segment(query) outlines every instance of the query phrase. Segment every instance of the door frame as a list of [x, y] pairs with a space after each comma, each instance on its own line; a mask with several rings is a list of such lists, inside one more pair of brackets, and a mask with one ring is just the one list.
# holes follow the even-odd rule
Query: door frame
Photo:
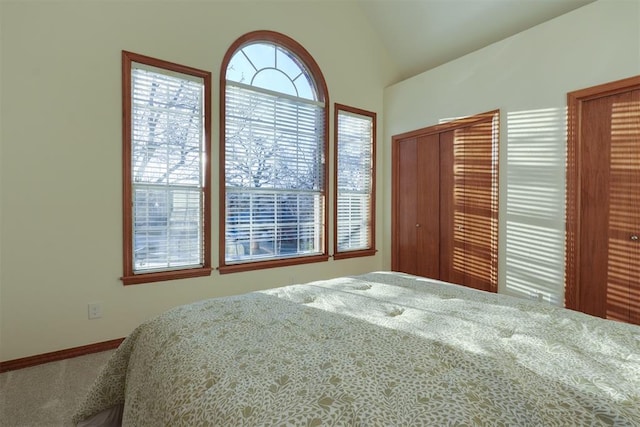
[[640, 75], [571, 92], [567, 93], [567, 151], [566, 200], [566, 213], [565, 272], [565, 307], [574, 310], [578, 310], [580, 306], [579, 296], [580, 292], [580, 238], [581, 202], [580, 198], [581, 188], [581, 168], [582, 140], [580, 131], [583, 103], [599, 98], [640, 89]]

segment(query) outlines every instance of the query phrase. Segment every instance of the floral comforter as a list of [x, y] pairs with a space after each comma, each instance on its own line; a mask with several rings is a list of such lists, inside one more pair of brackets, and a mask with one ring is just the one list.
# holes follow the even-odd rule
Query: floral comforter
[[177, 307], [139, 326], [122, 344], [100, 375], [73, 419], [77, 422], [109, 408], [121, 409], [123, 426], [232, 426], [293, 425], [388, 426], [439, 425], [492, 426], [640, 425], [640, 327], [600, 319], [542, 303], [493, 294], [399, 273], [382, 272], [289, 286], [239, 296], [213, 299]]

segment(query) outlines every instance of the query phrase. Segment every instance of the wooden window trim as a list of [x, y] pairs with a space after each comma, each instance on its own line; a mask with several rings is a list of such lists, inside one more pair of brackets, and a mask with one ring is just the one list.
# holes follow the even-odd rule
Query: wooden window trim
[[[232, 43], [225, 55], [222, 62], [220, 72], [220, 95], [219, 128], [220, 132], [219, 147], [219, 263], [218, 270], [220, 274], [232, 273], [287, 266], [328, 261], [328, 206], [329, 196], [328, 192], [329, 126], [329, 96], [326, 82], [319, 66], [309, 52], [300, 44], [288, 36], [277, 32], [266, 30], [259, 30], [245, 34]], [[325, 200], [323, 242], [324, 249], [322, 254], [232, 264], [227, 264], [225, 256], [226, 252], [226, 178], [225, 173], [226, 101], [226, 71], [230, 61], [235, 53], [244, 46], [251, 43], [260, 42], [272, 42], [284, 47], [295, 54], [304, 64], [312, 75], [319, 95], [323, 97], [325, 122], [323, 135], [324, 143], [324, 190], [322, 194]]]
[[500, 110], [496, 109], [466, 117], [459, 118], [439, 124], [425, 127], [392, 136], [392, 143], [395, 146], [396, 141], [415, 137], [429, 135], [472, 126], [481, 123], [493, 120], [495, 117], [500, 115]]
[[[124, 285], [129, 285], [196, 277], [209, 276], [212, 270], [211, 265], [211, 198], [210, 194], [211, 184], [210, 160], [211, 146], [211, 73], [206, 71], [122, 50], [122, 102], [123, 120], [122, 129], [123, 199], [123, 275], [121, 279]], [[131, 62], [135, 62], [201, 78], [204, 82], [204, 139], [205, 151], [203, 191], [203, 267], [176, 269], [146, 273], [134, 274], [133, 259], [133, 228], [132, 223], [133, 217], [132, 198], [131, 143]]]
[[[375, 222], [376, 214], [376, 158], [377, 124], [377, 113], [341, 104], [336, 103], [334, 106], [334, 184], [333, 188], [334, 200], [334, 207], [333, 211], [334, 219], [333, 230], [334, 254], [333, 256], [334, 260], [346, 259], [359, 257], [372, 256], [376, 254], [375, 236], [376, 232]], [[346, 251], [338, 251], [338, 205], [337, 201], [338, 195], [338, 119], [340, 110], [372, 118], [372, 144], [371, 187], [369, 228], [370, 238], [370, 247], [362, 250]]]

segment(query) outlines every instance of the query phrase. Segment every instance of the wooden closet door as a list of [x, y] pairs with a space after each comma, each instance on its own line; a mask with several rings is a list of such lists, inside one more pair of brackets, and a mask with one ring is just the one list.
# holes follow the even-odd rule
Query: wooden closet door
[[630, 284], [629, 295], [630, 323], [640, 325], [640, 89], [632, 92], [630, 110], [625, 113], [626, 119], [622, 121], [621, 126], [627, 130], [622, 132], [628, 148], [627, 156], [628, 160], [630, 195], [629, 203], [630, 217], [630, 234], [629, 241], [632, 247], [629, 252], [629, 278]]
[[498, 163], [497, 154], [499, 109], [489, 112], [397, 135], [392, 138], [393, 167], [392, 188], [392, 269], [446, 281], [497, 293], [497, 275]]
[[440, 196], [441, 213], [440, 236], [441, 255], [440, 260], [440, 279], [449, 282], [464, 285], [466, 281], [465, 233], [464, 212], [464, 188], [463, 159], [460, 155], [459, 148], [455, 146], [455, 130], [440, 133], [440, 160], [441, 174], [440, 185], [441, 189]]
[[601, 97], [583, 102], [579, 129], [581, 138], [580, 159], [580, 247], [578, 309], [589, 314], [616, 320], [640, 324], [640, 89], [614, 95]]
[[418, 136], [417, 146], [418, 150], [418, 170], [417, 179], [419, 183], [418, 192], [418, 216], [416, 225], [417, 237], [418, 263], [417, 274], [426, 277], [440, 279], [439, 269], [441, 252], [440, 241], [441, 216], [440, 211], [440, 187], [441, 177], [439, 145], [438, 134]]
[[397, 142], [394, 169], [394, 190], [397, 194], [393, 242], [393, 270], [413, 274], [417, 274], [417, 238], [416, 225], [418, 221], [418, 179], [417, 138], [409, 138]]
[[497, 149], [492, 121], [485, 121], [462, 129], [456, 130], [454, 146], [462, 162], [464, 218], [465, 260], [465, 285], [471, 287], [487, 291], [497, 291], [497, 183]]
[[394, 193], [396, 191], [397, 203], [394, 220], [396, 233], [394, 240], [393, 270], [434, 278], [439, 278], [439, 258], [440, 254], [439, 239], [439, 177], [440, 173], [437, 135], [427, 135], [404, 139], [397, 142], [397, 149]]
[[496, 291], [497, 277], [497, 199], [494, 186], [496, 175], [493, 153], [494, 141], [492, 122], [488, 121], [446, 132], [440, 133], [441, 185], [441, 258], [440, 273], [443, 280], [486, 291]]

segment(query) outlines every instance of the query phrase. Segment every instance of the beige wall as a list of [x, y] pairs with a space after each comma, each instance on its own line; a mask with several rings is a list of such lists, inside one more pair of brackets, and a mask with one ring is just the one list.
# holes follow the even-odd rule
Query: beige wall
[[[173, 306], [204, 298], [234, 294], [291, 283], [381, 269], [383, 263], [381, 253], [374, 257], [225, 275], [214, 272], [211, 277], [124, 287], [118, 279], [122, 273], [121, 226], [121, 49], [213, 71], [213, 153], [218, 153], [218, 72], [226, 49], [240, 34], [259, 29], [275, 30], [295, 38], [315, 57], [323, 72], [329, 88], [331, 103], [338, 102], [377, 112], [383, 120], [383, 90], [398, 74], [355, 5], [349, 2], [147, 1], [0, 1], [1, 119], [1, 157], [0, 360], [4, 361], [126, 336], [140, 322]], [[218, 166], [213, 160], [213, 224], [217, 224]], [[101, 302], [104, 316], [97, 320], [87, 320], [87, 303]], [[212, 235], [214, 266], [218, 260], [216, 227]], [[381, 230], [376, 240], [383, 247]], [[385, 182], [385, 175], [378, 173], [379, 182]], [[383, 198], [381, 190], [377, 196], [381, 207]]]
[[[499, 108], [501, 112], [500, 150], [499, 275], [499, 292], [528, 297], [540, 293], [545, 300], [555, 304], [563, 304], [565, 160], [566, 96], [568, 92], [640, 74], [640, 0], [600, 0], [524, 32], [385, 89], [384, 148], [384, 176], [391, 177], [391, 136], [438, 123], [441, 119], [470, 115]], [[385, 182], [385, 207], [379, 214], [385, 221], [385, 242], [390, 243], [391, 181]], [[390, 253], [385, 253], [385, 267], [390, 267]]]
[[[521, 295], [540, 292], [551, 302], [561, 304], [563, 265], [565, 104], [568, 91], [640, 74], [640, 0], [602, 0], [383, 90], [398, 74], [355, 5], [340, 1], [210, 1], [14, 1], [0, 0], [0, 356], [2, 361], [123, 337], [142, 321], [170, 307], [195, 300], [390, 267], [391, 135], [437, 123], [440, 119], [502, 109], [500, 164], [500, 292]], [[380, 252], [374, 257], [235, 274], [124, 287], [118, 279], [121, 273], [121, 158], [120, 53], [122, 49], [210, 70], [216, 83], [224, 51], [238, 36], [256, 29], [271, 29], [292, 36], [310, 52], [322, 68], [330, 90], [330, 100], [379, 112], [377, 241]], [[218, 83], [213, 84], [213, 153], [218, 152]], [[103, 319], [87, 320], [87, 303], [102, 303]], [[217, 165], [214, 161], [213, 224], [217, 223]], [[213, 263], [217, 264], [217, 228], [213, 228]]]

